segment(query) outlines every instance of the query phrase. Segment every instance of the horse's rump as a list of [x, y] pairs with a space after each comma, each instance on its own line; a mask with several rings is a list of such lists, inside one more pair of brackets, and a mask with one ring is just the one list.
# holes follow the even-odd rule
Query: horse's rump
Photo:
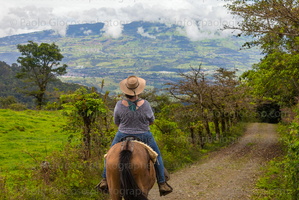
[[148, 152], [142, 145], [138, 143], [134, 143], [129, 140], [116, 144], [108, 151], [106, 159], [107, 179], [109, 190], [110, 196], [114, 199], [121, 199], [120, 195], [126, 199], [135, 200], [146, 200], [149, 191], [154, 184], [155, 180], [155, 174], [153, 162], [151, 160]]

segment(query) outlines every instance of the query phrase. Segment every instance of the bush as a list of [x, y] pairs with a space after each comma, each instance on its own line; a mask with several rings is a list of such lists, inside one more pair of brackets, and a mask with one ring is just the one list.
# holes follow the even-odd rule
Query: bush
[[48, 102], [44, 107], [45, 110], [56, 110], [61, 109], [61, 105], [59, 103], [55, 102]]
[[270, 162], [263, 177], [258, 180], [257, 187], [261, 191], [255, 196], [264, 196], [264, 199], [272, 199], [274, 198], [280, 200], [295, 200], [299, 199], [299, 114], [296, 118], [292, 123], [288, 125], [284, 125], [280, 124], [279, 128], [279, 132], [281, 135], [281, 141], [284, 147], [284, 156], [278, 159], [274, 160]]
[[47, 161], [44, 161], [34, 172], [34, 176], [38, 183], [39, 187], [39, 195], [41, 194], [49, 199], [97, 199], [100, 195], [101, 199], [105, 199], [108, 195], [102, 195], [94, 188], [101, 178], [101, 173], [103, 169], [103, 156], [97, 156], [92, 159], [88, 161], [83, 161], [80, 155], [83, 153], [81, 149], [68, 145], [63, 152], [56, 152], [47, 158]]
[[16, 98], [12, 96], [7, 96], [9, 97], [0, 97], [0, 108], [4, 108], [4, 109], [8, 108], [9, 105], [17, 103], [17, 102]]
[[171, 171], [174, 171], [194, 162], [196, 159], [197, 161], [200, 154], [199, 147], [194, 146], [190, 143], [190, 139], [188, 135], [180, 130], [175, 122], [172, 122], [165, 119], [156, 119], [155, 124], [150, 131], [152, 131], [160, 149], [163, 159], [166, 168]]
[[38, 199], [53, 200], [51, 199], [67, 200], [71, 199], [73, 200], [108, 199], [108, 195], [98, 192], [95, 187], [101, 179], [101, 173], [103, 169], [103, 155], [99, 155], [88, 161], [83, 161], [80, 155], [83, 149], [68, 145], [62, 152], [54, 152], [43, 161], [39, 165], [32, 169], [24, 170], [22, 176], [20, 173], [14, 177], [14, 185], [8, 189], [4, 177], [0, 177], [0, 199], [29, 199], [27, 200]]
[[19, 103], [12, 103], [14, 104], [10, 104], [8, 107], [8, 109], [15, 110], [16, 111], [20, 111], [28, 109], [27, 108], [27, 106], [23, 104]]

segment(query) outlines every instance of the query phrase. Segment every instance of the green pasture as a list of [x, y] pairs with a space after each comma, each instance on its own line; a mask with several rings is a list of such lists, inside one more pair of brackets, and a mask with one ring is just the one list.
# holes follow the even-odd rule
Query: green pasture
[[65, 119], [59, 111], [35, 111], [31, 110], [19, 111], [15, 111], [4, 109], [0, 109], [0, 175], [17, 174], [20, 169], [29, 169], [39, 165], [49, 153], [55, 150], [62, 150], [67, 140], [67, 135], [62, 132], [62, 127], [65, 123]]

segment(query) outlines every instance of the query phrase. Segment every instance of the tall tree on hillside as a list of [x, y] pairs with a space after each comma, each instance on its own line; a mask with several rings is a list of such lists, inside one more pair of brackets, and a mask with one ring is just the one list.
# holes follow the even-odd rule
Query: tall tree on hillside
[[250, 1], [237, 0], [232, 2], [227, 6], [231, 13], [242, 18], [243, 20], [233, 27], [226, 27], [226, 28], [242, 30], [240, 35], [253, 36], [254, 40], [245, 44], [245, 46], [250, 47], [257, 45], [261, 47], [265, 56], [258, 64], [254, 65], [253, 69], [245, 73], [243, 77], [253, 89], [255, 95], [286, 105], [291, 105], [295, 103], [297, 98], [299, 95], [299, 68], [298, 70], [299, 62], [299, 0], [272, 0]]
[[56, 76], [65, 74], [67, 66], [66, 64], [61, 65], [60, 62], [63, 58], [63, 56], [60, 52], [60, 50], [55, 43], [50, 44], [46, 43], [37, 44], [32, 41], [28, 41], [28, 44], [22, 45], [20, 44], [16, 46], [21, 53], [23, 55], [19, 57], [17, 61], [21, 66], [21, 71], [17, 74], [17, 78], [23, 79], [26, 85], [25, 86], [23, 92], [30, 96], [35, 96], [38, 109], [45, 103], [45, 91], [46, 93], [48, 83], [56, 80]]

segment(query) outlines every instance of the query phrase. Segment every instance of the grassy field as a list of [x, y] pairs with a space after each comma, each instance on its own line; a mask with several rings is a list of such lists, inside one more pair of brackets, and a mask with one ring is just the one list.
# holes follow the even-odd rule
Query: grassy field
[[[38, 111], [34, 110], [16, 111], [5, 109], [0, 109], [0, 199], [14, 200], [25, 199], [31, 200], [36, 199], [43, 199], [47, 200], [56, 199], [62, 200], [71, 199], [106, 199], [105, 195], [98, 193], [94, 188], [100, 179], [101, 168], [103, 160], [96, 160], [96, 163], [90, 164], [82, 161], [76, 148], [66, 148], [69, 144], [69, 133], [62, 130], [66, 123], [66, 117], [62, 115], [61, 111]], [[41, 167], [44, 160], [50, 165], [50, 171], [44, 172]], [[94, 173], [90, 176], [92, 169]]]
[[18, 174], [20, 169], [28, 169], [40, 164], [48, 154], [55, 150], [61, 150], [67, 141], [67, 134], [62, 132], [62, 127], [65, 123], [65, 119], [59, 111], [35, 111], [31, 110], [19, 111], [15, 111], [3, 109], [0, 109], [0, 175]]

